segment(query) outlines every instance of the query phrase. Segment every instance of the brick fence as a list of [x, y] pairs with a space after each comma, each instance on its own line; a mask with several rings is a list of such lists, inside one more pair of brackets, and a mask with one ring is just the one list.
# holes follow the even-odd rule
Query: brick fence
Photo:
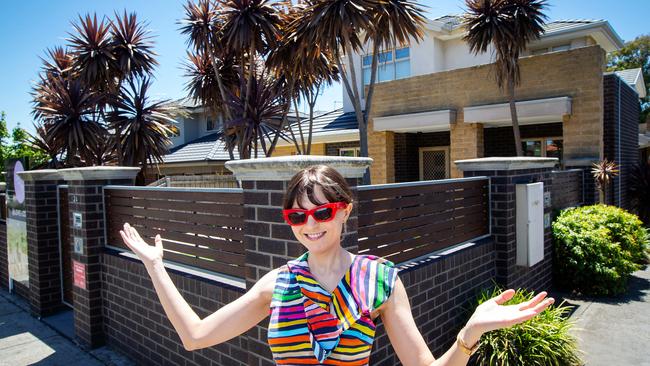
[[[102, 187], [110, 183], [133, 184], [124, 171], [120, 177], [111, 176], [119, 170], [90, 176], [82, 170], [63, 174], [70, 185], [70, 222], [75, 222], [72, 211], [83, 214], [84, 224], [71, 231], [71, 238], [81, 238], [83, 256], [74, 253], [74, 258], [86, 266], [86, 289], [74, 288], [77, 342], [91, 348], [106, 343], [123, 352], [140, 364], [165, 365], [273, 365], [266, 338], [268, 318], [244, 334], [217, 346], [190, 352], [185, 350], [176, 332], [164, 313], [145, 268], [133, 254], [106, 241], [103, 231], [106, 218], [102, 216]], [[464, 170], [467, 177], [489, 176], [489, 233], [479, 240], [472, 240], [398, 264], [400, 277], [406, 287], [416, 324], [436, 357], [442, 354], [469, 316], [465, 310], [480, 290], [491, 287], [494, 281], [513, 287], [524, 287], [535, 290], [546, 289], [551, 285], [551, 262], [550, 229], [544, 233], [545, 259], [531, 268], [517, 266], [513, 258], [516, 254], [514, 185], [521, 183], [544, 182], [545, 192], [553, 192], [552, 159], [532, 159], [529, 166], [495, 167], [492, 159], [476, 159], [472, 168]], [[236, 162], [231, 168], [242, 183], [244, 218], [243, 232], [246, 251], [246, 266], [245, 277], [230, 276], [171, 262], [165, 264], [172, 280], [183, 297], [202, 319], [239, 297], [268, 271], [303, 253], [304, 249], [294, 238], [290, 228], [282, 222], [280, 214], [282, 197], [288, 180], [298, 169], [316, 163], [327, 163], [339, 170], [353, 187], [354, 198], [357, 203], [359, 178], [369, 159], [361, 158], [302, 157], [283, 157]], [[394, 365], [398, 360], [378, 319], [378, 324], [371, 365]], [[354, 253], [358, 252], [358, 211], [355, 207], [344, 230], [342, 245]], [[560, 201], [570, 204], [571, 198], [565, 197]], [[549, 213], [553, 207], [545, 206], [544, 212]]]

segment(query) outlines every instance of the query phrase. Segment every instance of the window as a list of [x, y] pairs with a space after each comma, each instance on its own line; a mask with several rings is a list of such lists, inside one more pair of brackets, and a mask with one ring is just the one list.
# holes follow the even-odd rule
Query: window
[[216, 128], [214, 119], [210, 118], [208, 118], [206, 122], [206, 129], [207, 131], [211, 131], [215, 129]]
[[[410, 77], [410, 47], [402, 47], [393, 50], [381, 51], [378, 56], [377, 82], [382, 82]], [[362, 59], [363, 76], [364, 86], [370, 84], [372, 60], [372, 55], [364, 55]]]
[[339, 156], [354, 157], [359, 157], [360, 155], [360, 148], [358, 147], [353, 147], [351, 148], [340, 148], [339, 151]]
[[541, 157], [551, 157], [558, 158], [561, 162], [563, 155], [562, 156], [563, 149], [563, 138], [549, 137], [547, 138], [542, 138], [526, 139], [522, 141], [524, 156]]
[[180, 129], [175, 125], [169, 125], [167, 126], [171, 132], [169, 133], [167, 133], [167, 137], [172, 138], [181, 136], [180, 135]]
[[565, 45], [560, 45], [549, 47], [542, 48], [540, 49], [531, 50], [531, 54], [534, 55], [539, 55], [544, 54], [549, 52], [553, 52], [566, 51], [571, 49], [571, 45], [569, 44], [563, 44]]

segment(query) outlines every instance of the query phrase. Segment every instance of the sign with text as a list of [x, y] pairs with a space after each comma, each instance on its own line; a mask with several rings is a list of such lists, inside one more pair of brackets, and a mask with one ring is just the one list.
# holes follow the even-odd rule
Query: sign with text
[[74, 286], [78, 287], [82, 289], [86, 289], [86, 265], [75, 260], [72, 261], [73, 265], [73, 275], [74, 281], [73, 279]]

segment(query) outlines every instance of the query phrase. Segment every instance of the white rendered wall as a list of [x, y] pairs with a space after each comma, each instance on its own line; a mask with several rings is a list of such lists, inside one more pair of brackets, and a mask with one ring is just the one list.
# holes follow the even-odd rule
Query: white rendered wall
[[466, 43], [461, 39], [453, 39], [444, 42], [444, 67], [438, 71], [444, 71], [475, 66], [478, 65], [488, 64], [493, 62], [492, 55], [492, 47], [489, 47], [487, 52], [477, 55], [473, 55], [470, 51]]

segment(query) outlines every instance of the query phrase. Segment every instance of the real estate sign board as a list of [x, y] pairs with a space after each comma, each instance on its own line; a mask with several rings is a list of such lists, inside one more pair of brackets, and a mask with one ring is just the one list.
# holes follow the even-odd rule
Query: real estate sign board
[[11, 159], [6, 162], [7, 182], [6, 188], [7, 196], [7, 234], [9, 277], [9, 289], [13, 289], [15, 280], [28, 287], [29, 280], [28, 271], [28, 251], [27, 240], [25, 198], [25, 188], [24, 181], [19, 177], [17, 173], [27, 170], [27, 159]]

